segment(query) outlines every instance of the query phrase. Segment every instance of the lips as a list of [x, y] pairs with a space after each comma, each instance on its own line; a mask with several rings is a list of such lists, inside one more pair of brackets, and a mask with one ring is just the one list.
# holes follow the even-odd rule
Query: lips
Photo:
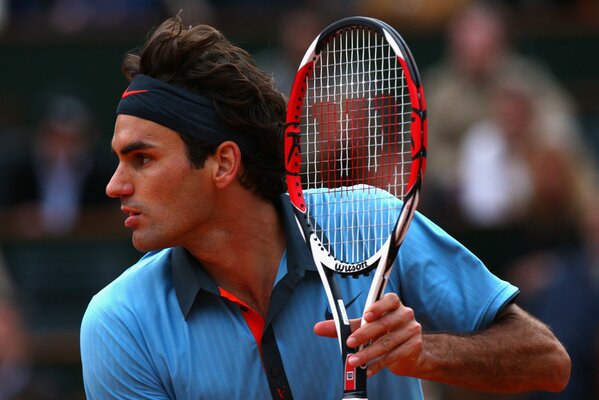
[[141, 212], [132, 208], [130, 208], [125, 206], [121, 206], [121, 211], [126, 214], [128, 215], [124, 223], [125, 227], [130, 228], [134, 228], [139, 225], [139, 221], [141, 217]]

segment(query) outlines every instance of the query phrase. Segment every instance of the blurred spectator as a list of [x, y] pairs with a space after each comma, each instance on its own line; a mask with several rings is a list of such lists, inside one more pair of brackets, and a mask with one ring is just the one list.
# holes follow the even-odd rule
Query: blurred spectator
[[[536, 393], [516, 396], [518, 400], [573, 399], [599, 399], [599, 394], [593, 386], [599, 372], [599, 209], [599, 195], [592, 197], [597, 180], [594, 162], [579, 148], [574, 149], [559, 135], [545, 134], [548, 122], [541, 110], [542, 105], [527, 82], [518, 79], [497, 82], [490, 94], [490, 115], [466, 131], [457, 158], [458, 205], [462, 237], [499, 276], [512, 282], [521, 289], [519, 301], [530, 311], [550, 326], [569, 351], [573, 362], [572, 378], [565, 392], [558, 394]], [[496, 400], [513, 398], [465, 391], [445, 386], [442, 398], [446, 400]]]
[[9, 278], [4, 261], [0, 253], [0, 400], [9, 400], [13, 399], [26, 388], [29, 382], [31, 373], [30, 356], [27, 335], [18, 307], [15, 303], [15, 296], [13, 290], [12, 284]]
[[[457, 203], [462, 231], [472, 230], [477, 237], [479, 231], [502, 233], [504, 240], [491, 246], [491, 251], [486, 253], [496, 273], [501, 274], [502, 264], [533, 248], [549, 248], [570, 244], [576, 240], [582, 205], [588, 195], [587, 189], [594, 180], [595, 173], [590, 157], [580, 149], [572, 149], [568, 143], [546, 133], [550, 128], [544, 114], [539, 110], [542, 105], [526, 82], [518, 80], [499, 83], [490, 98], [491, 115], [475, 124], [466, 131], [457, 154]], [[498, 236], [488, 240], [498, 240]]]
[[457, 163], [458, 197], [462, 212], [467, 221], [476, 226], [497, 226], [520, 219], [526, 214], [535, 214], [537, 224], [547, 220], [544, 216], [559, 212], [570, 219], [572, 210], [578, 210], [582, 199], [582, 187], [592, 178], [587, 160], [582, 148], [572, 148], [571, 144], [546, 132], [552, 128], [541, 109], [542, 105], [526, 81], [516, 80], [498, 83], [492, 91], [489, 101], [490, 115], [467, 129], [459, 145]]
[[560, 394], [534, 393], [524, 396], [522, 400], [560, 400], [599, 399], [599, 206], [599, 190], [592, 199], [588, 202], [583, 216], [580, 220], [581, 239], [579, 246], [573, 249], [560, 247], [527, 255], [511, 266], [509, 272], [509, 279], [521, 289], [519, 301], [527, 310], [549, 325], [568, 350], [572, 361], [572, 372], [569, 386]]
[[110, 166], [104, 165], [103, 160], [94, 154], [96, 135], [90, 110], [80, 99], [66, 95], [55, 95], [49, 101], [45, 112], [36, 129], [28, 154], [24, 154], [14, 160], [13, 164], [7, 167], [3, 174], [4, 178], [0, 190], [0, 216], [3, 228], [25, 236], [35, 236], [47, 234], [55, 235], [66, 234], [73, 230], [79, 222], [83, 207], [102, 206], [110, 202], [103, 191], [112, 171]]
[[[457, 157], [459, 145], [467, 128], [476, 122], [488, 117], [490, 98], [494, 86], [501, 81], [522, 81], [528, 84], [533, 95], [539, 103], [539, 112], [546, 125], [542, 133], [548, 136], [566, 138], [563, 142], [572, 147], [580, 146], [578, 127], [574, 118], [575, 108], [571, 99], [544, 67], [514, 52], [508, 43], [506, 23], [498, 10], [476, 2], [458, 14], [449, 26], [445, 59], [425, 72], [424, 77], [429, 120], [429, 144], [431, 156], [429, 160], [427, 184], [431, 191], [440, 191], [439, 195], [434, 197], [448, 202], [450, 207], [455, 194]], [[440, 204], [436, 204], [435, 209], [443, 209]]]
[[538, 130], [534, 100], [525, 87], [514, 83], [509, 87], [505, 85], [497, 89], [496, 93], [490, 100], [492, 112], [490, 118], [479, 121], [466, 131], [457, 152], [457, 194], [458, 206], [464, 219], [471, 225], [479, 227], [496, 227], [508, 224], [521, 219], [530, 206], [532, 194], [532, 184], [531, 167], [529, 160], [533, 153], [546, 146], [545, 139]]

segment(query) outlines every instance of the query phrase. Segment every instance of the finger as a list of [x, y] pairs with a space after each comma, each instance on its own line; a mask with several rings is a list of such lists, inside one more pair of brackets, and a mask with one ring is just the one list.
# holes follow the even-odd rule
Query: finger
[[313, 330], [316, 335], [326, 337], [333, 337], [331, 338], [337, 337], [336, 327], [333, 320], [327, 320], [325, 321], [321, 321], [315, 324]]
[[[315, 324], [313, 330], [316, 335], [326, 337], [337, 338], [337, 332], [334, 320], [327, 320], [325, 321], [321, 321]], [[352, 331], [358, 329], [360, 325], [360, 319], [354, 319], [350, 321], [350, 326]]]
[[373, 303], [364, 313], [364, 319], [368, 322], [372, 321], [378, 318], [383, 315], [388, 313], [401, 307], [402, 305], [401, 301], [396, 293], [387, 293], [379, 300]]
[[369, 322], [362, 326], [351, 334], [347, 342], [348, 346], [355, 347], [366, 344], [372, 341], [374, 341], [383, 336], [396, 327], [398, 318], [391, 314], [387, 314], [371, 322]]
[[[384, 315], [396, 310], [402, 306], [398, 296], [394, 293], [387, 293], [379, 300], [372, 304], [369, 308], [365, 310], [363, 318], [365, 323], [361, 327], [357, 335], [353, 334], [350, 337], [347, 343], [350, 347], [356, 347], [360, 345], [366, 344], [370, 341], [374, 340], [383, 335], [389, 330], [392, 329], [392, 320], [386, 319], [380, 321], [384, 324], [383, 328], [376, 326], [369, 326], [369, 324], [378, 320]], [[357, 329], [352, 329], [352, 332], [356, 332]]]
[[[349, 361], [353, 365], [361, 365], [369, 363], [382, 357], [387, 357], [391, 354], [396, 354], [397, 350], [405, 347], [415, 337], [420, 337], [421, 328], [419, 323], [415, 322], [408, 327], [388, 332], [369, 346], [365, 347], [354, 355], [353, 355]], [[406, 349], [405, 351], [409, 352], [412, 350]]]
[[352, 347], [358, 346], [375, 340], [393, 330], [399, 329], [413, 321], [415, 322], [414, 312], [410, 307], [401, 306], [401, 307], [368, 322], [352, 333], [348, 339], [348, 345]]

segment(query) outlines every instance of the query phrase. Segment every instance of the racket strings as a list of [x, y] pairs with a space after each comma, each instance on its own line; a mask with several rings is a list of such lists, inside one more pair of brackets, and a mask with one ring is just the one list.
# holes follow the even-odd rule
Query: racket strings
[[312, 76], [308, 79], [300, 129], [303, 133], [301, 178], [305, 189], [314, 189], [327, 195], [314, 196], [309, 207], [311, 218], [316, 221], [317, 233], [337, 259], [347, 263], [361, 262], [376, 253], [392, 232], [399, 212], [391, 197], [403, 198], [407, 188], [411, 162], [410, 132], [411, 122], [411, 103], [405, 75], [395, 51], [383, 35], [365, 28], [344, 30], [333, 35], [323, 48], [315, 64]]

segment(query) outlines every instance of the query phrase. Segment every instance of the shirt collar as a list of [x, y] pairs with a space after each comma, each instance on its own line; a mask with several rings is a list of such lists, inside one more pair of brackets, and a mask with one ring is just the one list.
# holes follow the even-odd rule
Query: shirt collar
[[[187, 318], [193, 306], [200, 291], [205, 291], [219, 296], [219, 290], [218, 286], [202, 266], [188, 251], [181, 247], [176, 247], [172, 249], [171, 258], [173, 283], [176, 295], [183, 315]], [[279, 203], [279, 209], [284, 225], [286, 244], [287, 274], [294, 276], [293, 282], [298, 282], [304, 275], [306, 271], [317, 271], [309, 251], [297, 226], [288, 194], [282, 194]]]

